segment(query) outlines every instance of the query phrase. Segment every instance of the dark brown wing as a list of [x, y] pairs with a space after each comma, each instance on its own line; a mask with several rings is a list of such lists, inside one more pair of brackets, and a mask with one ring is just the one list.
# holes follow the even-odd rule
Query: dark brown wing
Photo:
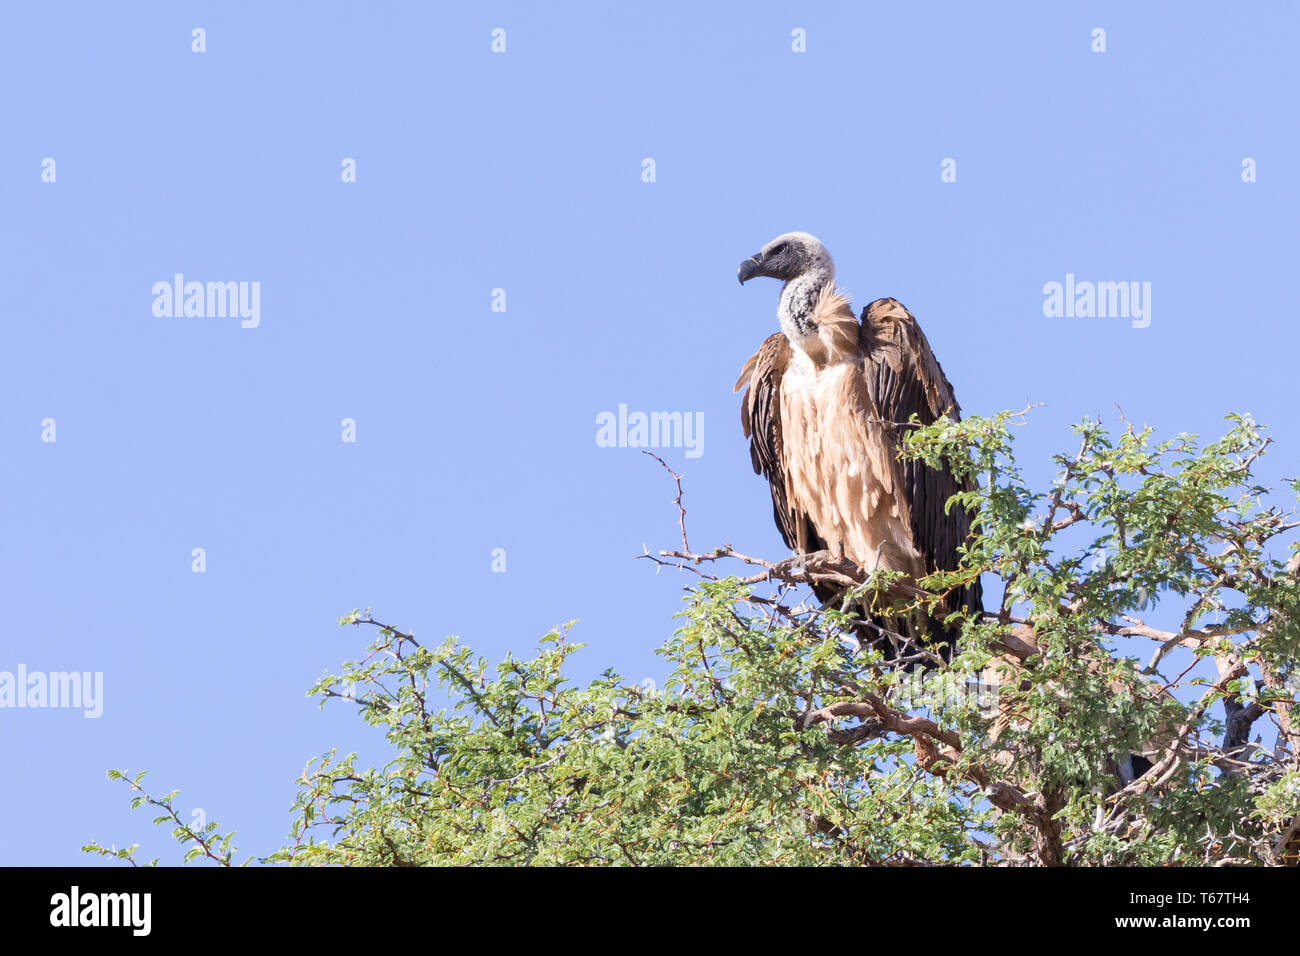
[[822, 549], [826, 545], [816, 534], [807, 516], [794, 507], [788, 498], [784, 465], [781, 425], [780, 400], [781, 381], [790, 359], [791, 351], [786, 335], [778, 332], [768, 337], [746, 364], [733, 390], [746, 389], [741, 404], [741, 422], [745, 437], [749, 439], [752, 464], [756, 474], [762, 474], [769, 482], [775, 522], [788, 548], [798, 549], [801, 531], [809, 551]]
[[[886, 425], [897, 448], [901, 446], [906, 424], [914, 413], [921, 424], [930, 424], [945, 415], [959, 421], [961, 412], [952, 389], [915, 318], [896, 299], [888, 298], [872, 302], [863, 311], [861, 337], [867, 383], [883, 420], [898, 424]], [[959, 485], [949, 469], [936, 470], [911, 459], [901, 463], [910, 513], [914, 545], [926, 560], [928, 571], [956, 569], [959, 558], [956, 549], [965, 542], [970, 530], [969, 514], [961, 507], [945, 508], [949, 499], [960, 490], [970, 490]], [[973, 609], [982, 609], [981, 590], [978, 581], [949, 606], [954, 610], [964, 604]]]

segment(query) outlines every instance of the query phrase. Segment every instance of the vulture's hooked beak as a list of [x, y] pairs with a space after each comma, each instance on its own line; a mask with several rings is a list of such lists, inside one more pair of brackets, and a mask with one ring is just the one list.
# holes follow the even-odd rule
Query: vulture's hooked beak
[[738, 277], [739, 281], [742, 285], [748, 280], [756, 276], [762, 275], [763, 264], [761, 253], [757, 253], [743, 261], [740, 265], [738, 271]]

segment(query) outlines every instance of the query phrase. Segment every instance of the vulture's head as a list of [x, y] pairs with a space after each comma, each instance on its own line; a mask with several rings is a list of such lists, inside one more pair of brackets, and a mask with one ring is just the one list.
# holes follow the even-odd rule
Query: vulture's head
[[831, 257], [820, 241], [810, 234], [802, 232], [791, 232], [779, 236], [767, 243], [759, 252], [743, 261], [738, 270], [738, 277], [741, 284], [754, 277], [764, 276], [789, 281], [807, 274], [816, 275], [820, 281], [828, 281], [834, 277], [834, 266]]

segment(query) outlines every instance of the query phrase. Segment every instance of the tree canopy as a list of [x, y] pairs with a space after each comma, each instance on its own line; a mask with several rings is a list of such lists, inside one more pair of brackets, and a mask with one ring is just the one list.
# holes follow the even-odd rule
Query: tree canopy
[[[1289, 548], [1295, 513], [1273, 503], [1252, 472], [1270, 442], [1249, 416], [1233, 416], [1226, 435], [1205, 445], [1189, 434], [1158, 442], [1150, 428], [1111, 431], [1088, 419], [1075, 427], [1074, 451], [1057, 456], [1058, 476], [1045, 490], [1028, 488], [1014, 458], [1014, 431], [1024, 412], [912, 428], [904, 453], [934, 464], [944, 459], [978, 486], [949, 503], [975, 512], [977, 529], [959, 569], [911, 583], [888, 571], [869, 575], [825, 552], [769, 561], [724, 548], [693, 552], [681, 510], [681, 548], [642, 557], [696, 572], [672, 635], [659, 650], [672, 674], [662, 686], [634, 683], [611, 671], [583, 685], [565, 676], [570, 656], [584, 652], [565, 626], [544, 636], [534, 652], [492, 664], [455, 639], [432, 646], [362, 610], [339, 621], [371, 633], [364, 654], [310, 689], [324, 703], [341, 701], [384, 736], [393, 759], [373, 768], [333, 751], [310, 761], [302, 773], [286, 844], [258, 859], [296, 865], [1012, 864], [1016, 865], [1295, 864], [1300, 856], [1300, 721], [1294, 713], [1300, 584]], [[955, 657], [918, 646], [908, 667], [886, 666], [845, 609], [865, 600], [893, 610], [935, 609], [937, 596], [984, 574], [986, 611], [954, 614], [962, 635]], [[231, 836], [214, 823], [193, 829], [173, 809], [174, 794], [150, 796], [139, 778], [112, 771], [136, 791], [135, 803], [156, 805], [191, 858], [234, 864]], [[842, 599], [822, 608], [806, 591], [814, 579], [842, 587]], [[135, 862], [134, 852], [90, 844], [86, 850]]]

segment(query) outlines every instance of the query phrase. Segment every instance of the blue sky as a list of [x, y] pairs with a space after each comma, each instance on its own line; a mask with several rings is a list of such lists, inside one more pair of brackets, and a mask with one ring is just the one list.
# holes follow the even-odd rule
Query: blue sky
[[[1278, 441], [1260, 471], [1272, 483], [1296, 472], [1294, 303], [1299, 15], [1292, 4], [1025, 5], [764, 3], [724, 4], [43, 4], [6, 7], [0, 36], [2, 336], [0, 574], [8, 614], [0, 634], [0, 670], [103, 671], [104, 713], [93, 721], [72, 710], [0, 710], [1, 814], [0, 863], [82, 863], [82, 842], [141, 843], [143, 857], [179, 855], [103, 770], [149, 768], [151, 785], [237, 830], [245, 854], [272, 850], [287, 831], [296, 771], [328, 746], [381, 756], [376, 740], [345, 707], [319, 709], [304, 690], [370, 638], [334, 622], [357, 605], [431, 640], [455, 633], [489, 659], [527, 650], [551, 626], [577, 617], [578, 678], [613, 666], [633, 679], [662, 674], [654, 650], [671, 631], [684, 579], [631, 558], [679, 541], [670, 479], [636, 449], [597, 447], [595, 416], [618, 407], [703, 414], [703, 455], [661, 452], [684, 475], [692, 544], [781, 555], [764, 482], [752, 475], [731, 387], [744, 360], [775, 327], [775, 283], [735, 284], [736, 264], [780, 231], [809, 230], [825, 241], [856, 304], [895, 295], [918, 316], [968, 414], [1042, 403], [1021, 436], [1028, 473], [1050, 478], [1049, 454], [1073, 446], [1067, 425], [1089, 414], [1216, 436], [1228, 411], [1253, 411]], [[259, 282], [261, 322], [154, 316], [152, 286], [180, 272], [189, 280]], [[1045, 318], [1043, 285], [1078, 280], [1151, 282], [1150, 327], [1119, 318]], [[206, 30], [206, 53], [191, 52], [193, 28]], [[342, 419], [356, 420], [357, 442], [341, 441]], [[492, 572], [492, 549], [505, 548], [507, 572]], [[506, 30], [506, 52], [491, 52], [492, 29]], [[206, 550], [206, 572], [191, 572], [192, 549]], [[356, 160], [356, 183], [340, 181], [344, 158]], [[1243, 159], [1256, 160], [1257, 182], [1242, 182]], [[956, 182], [940, 181], [943, 160], [956, 160]], [[506, 290], [506, 312], [492, 311], [492, 289]], [[57, 441], [42, 442], [42, 420], [55, 420]], [[791, 51], [794, 29], [806, 31], [806, 53]], [[1094, 28], [1106, 30], [1106, 52], [1092, 52]]]

